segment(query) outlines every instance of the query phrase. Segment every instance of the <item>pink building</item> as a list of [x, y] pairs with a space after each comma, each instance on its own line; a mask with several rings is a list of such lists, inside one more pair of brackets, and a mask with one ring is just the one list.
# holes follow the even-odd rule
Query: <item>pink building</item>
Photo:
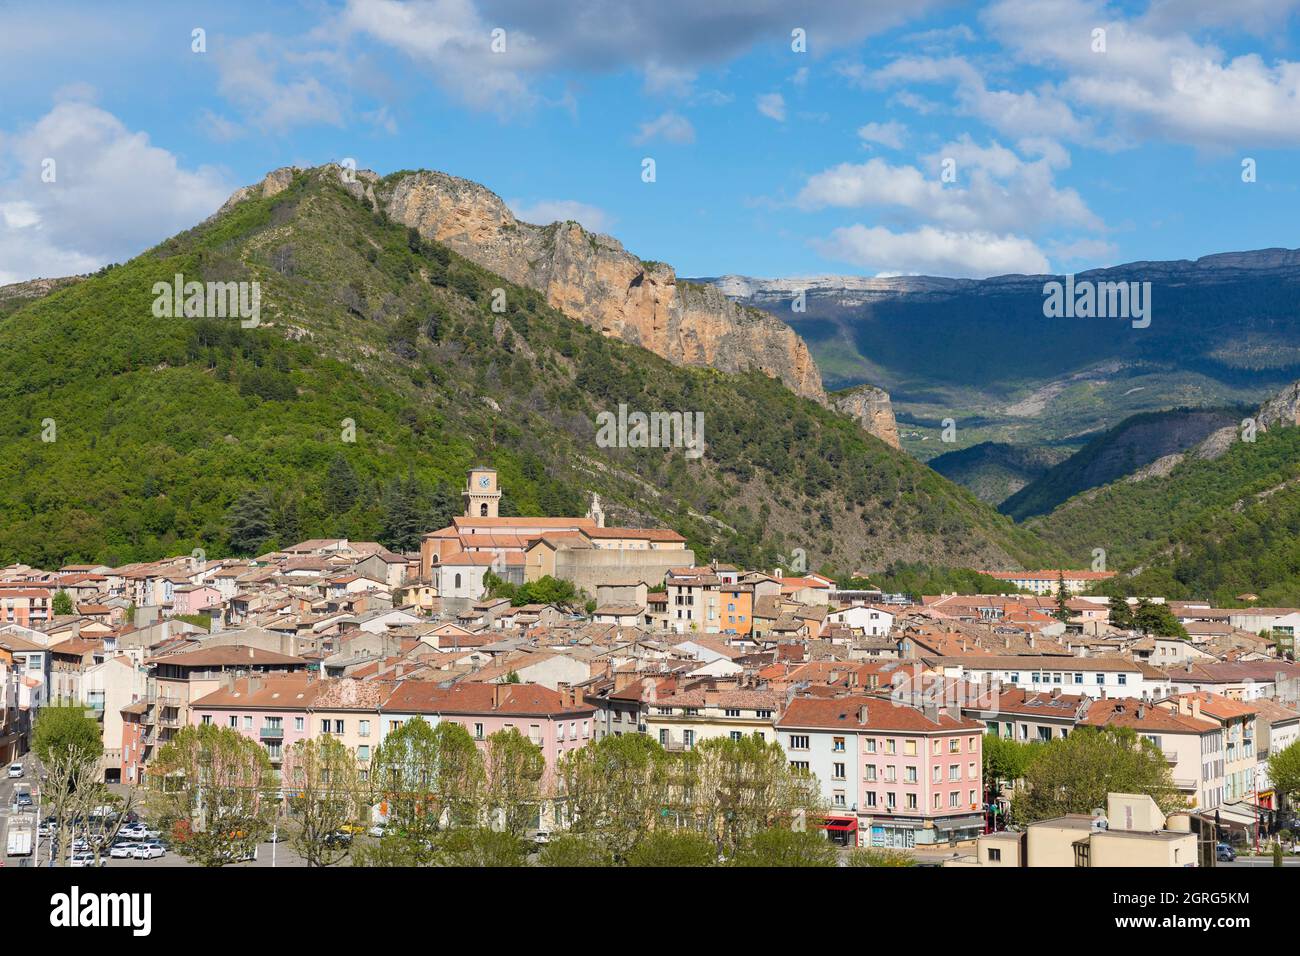
[[793, 765], [816, 775], [831, 809], [826, 828], [833, 833], [856, 834], [858, 845], [906, 847], [973, 838], [983, 832], [982, 791], [982, 723], [955, 715], [942, 707], [912, 707], [880, 697], [850, 696], [835, 698], [794, 698], [777, 724], [779, 738]]
[[221, 603], [222, 598], [220, 592], [217, 588], [205, 585], [188, 585], [174, 588], [172, 598], [172, 607], [173, 615], [179, 616], [196, 614], [209, 607]]
[[285, 750], [298, 741], [313, 736], [311, 708], [322, 687], [321, 679], [305, 673], [235, 679], [231, 687], [224, 687], [195, 700], [190, 706], [190, 721], [191, 725], [212, 724], [233, 728], [266, 748], [274, 766], [279, 767]]

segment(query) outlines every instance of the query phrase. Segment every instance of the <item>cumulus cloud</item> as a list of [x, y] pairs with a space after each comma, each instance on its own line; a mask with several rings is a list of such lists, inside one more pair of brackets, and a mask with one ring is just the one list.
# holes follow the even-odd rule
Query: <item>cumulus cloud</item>
[[677, 144], [684, 144], [693, 142], [695, 138], [695, 130], [689, 120], [673, 111], [668, 111], [656, 118], [640, 125], [639, 131], [634, 138], [634, 143], [643, 144], [658, 139]]
[[980, 278], [1009, 273], [1043, 274], [1050, 271], [1048, 259], [1031, 240], [1012, 235], [1000, 235], [980, 230], [962, 231], [925, 226], [906, 232], [895, 232], [883, 227], [858, 224], [834, 230], [827, 239], [814, 241], [814, 247], [824, 256], [883, 274], [932, 274], [956, 277]]
[[[1065, 225], [1097, 230], [1104, 226], [1074, 189], [1057, 187], [1049, 159], [1028, 161], [1000, 144], [979, 145], [966, 136], [923, 158], [922, 165], [895, 165], [877, 157], [860, 164], [844, 163], [810, 176], [796, 198], [796, 203], [808, 209], [873, 207], [891, 209], [915, 221], [929, 221], [949, 228], [1003, 231], [1038, 230]], [[946, 184], [941, 177], [948, 160], [957, 180]]]
[[[1283, 59], [1267, 62], [1255, 52], [1232, 57], [1213, 44], [1202, 43], [1177, 28], [1190, 22], [1217, 23], [1242, 11], [1240, 23], [1273, 24], [1289, 16], [1292, 4], [1248, 0], [1245, 5], [1227, 5], [1213, 14], [1208, 3], [1194, 3], [1193, 19], [1174, 20], [1171, 5], [1157, 4], [1147, 19], [1123, 19], [1095, 0], [999, 0], [984, 12], [982, 19], [991, 32], [1022, 62], [1062, 72], [1065, 78], [1056, 87], [1062, 97], [1081, 108], [1112, 118], [1122, 132], [1133, 138], [1158, 137], [1199, 146], [1235, 147], [1243, 143], [1279, 145], [1300, 144], [1300, 63]], [[1095, 27], [1106, 30], [1106, 52], [1093, 52], [1090, 35]]]
[[786, 108], [784, 97], [779, 93], [760, 94], [757, 98], [757, 108], [759, 113], [778, 122], [784, 122], [786, 118]]
[[[109, 262], [125, 259], [212, 214], [235, 188], [215, 169], [204, 166], [185, 168], [174, 154], [152, 144], [146, 133], [128, 129], [115, 115], [84, 101], [64, 100], [29, 127], [0, 134], [0, 167], [13, 172], [0, 182], [0, 283], [90, 271]], [[42, 181], [43, 160], [54, 160], [55, 182]]]
[[573, 200], [548, 200], [544, 199], [529, 203], [518, 200], [510, 200], [507, 204], [517, 218], [525, 222], [540, 224], [571, 220], [578, 222], [589, 231], [600, 233], [608, 232], [614, 221], [613, 217], [599, 207]]
[[857, 130], [857, 134], [864, 142], [883, 145], [893, 149], [902, 149], [907, 127], [895, 120], [883, 123], [870, 122], [862, 126]]
[[[703, 5], [696, 0], [588, 0], [570, 14], [557, 16], [552, 6], [531, 0], [349, 0], [336, 22], [343, 35], [365, 35], [396, 48], [427, 68], [441, 84], [473, 106], [501, 108], [509, 101], [536, 102], [532, 81], [550, 71], [610, 73], [633, 68], [644, 74], [647, 90], [687, 93], [699, 68], [721, 65], [763, 42], [788, 42], [795, 25], [807, 30], [809, 48], [820, 51], [846, 46], [915, 18], [940, 5], [940, 0], [916, 0], [906, 5], [863, 3], [859, 0], [821, 0], [792, 8], [788, 0], [718, 0]], [[488, 48], [492, 29], [506, 30], [507, 53], [493, 55]]]

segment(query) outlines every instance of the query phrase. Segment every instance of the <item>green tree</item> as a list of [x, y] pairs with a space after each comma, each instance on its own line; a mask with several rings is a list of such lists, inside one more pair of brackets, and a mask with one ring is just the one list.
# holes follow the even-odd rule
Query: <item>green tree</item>
[[242, 555], [257, 555], [272, 535], [273, 509], [269, 494], [265, 489], [256, 488], [245, 491], [232, 506], [227, 515], [227, 537], [230, 548], [234, 553]]
[[32, 730], [32, 750], [43, 763], [51, 763], [64, 754], [72, 754], [76, 760], [99, 760], [103, 752], [102, 737], [98, 722], [86, 716], [84, 706], [68, 704], [47, 706], [38, 710], [36, 720]]
[[345, 827], [363, 822], [370, 803], [362, 787], [355, 752], [333, 736], [327, 735], [318, 738], [300, 740], [287, 750], [281, 774], [281, 783], [286, 793], [290, 815], [290, 843], [310, 867], [335, 865], [346, 859], [350, 848], [350, 837], [339, 839]]
[[1127, 630], [1133, 628], [1133, 615], [1125, 597], [1119, 594], [1110, 596], [1109, 605], [1109, 614], [1108, 621], [1114, 627]]
[[350, 510], [357, 500], [361, 491], [361, 485], [355, 471], [347, 458], [340, 451], [332, 460], [326, 474], [324, 495], [326, 507], [330, 514], [336, 517], [343, 515]]
[[1002, 781], [1013, 783], [1023, 778], [1039, 744], [1016, 741], [986, 733], [982, 741], [983, 778], [985, 791], [994, 797], [999, 796]]
[[857, 848], [850, 853], [848, 863], [849, 867], [913, 867], [917, 865], [915, 857], [905, 851], [875, 848]]
[[570, 832], [593, 837], [617, 859], [623, 860], [637, 842], [648, 835], [669, 804], [670, 756], [658, 742], [644, 734], [606, 735], [585, 747], [568, 751], [559, 758], [556, 773], [564, 820]]
[[708, 867], [717, 865], [717, 849], [714, 841], [706, 834], [690, 829], [674, 829], [669, 827], [657, 828], [647, 833], [635, 845], [626, 858], [627, 865], [635, 867]]
[[1133, 615], [1133, 626], [1146, 634], [1187, 639], [1188, 635], [1186, 630], [1173, 614], [1167, 604], [1151, 602], [1144, 598], [1139, 600]]
[[571, 868], [584, 867], [605, 867], [612, 866], [614, 861], [606, 849], [592, 839], [574, 834], [566, 833], [555, 836], [543, 846], [538, 855], [538, 864], [542, 866]]
[[1057, 619], [1064, 622], [1069, 620], [1071, 613], [1067, 605], [1069, 594], [1063, 575], [1063, 570], [1058, 570], [1058, 579], [1056, 593], [1056, 606], [1055, 615]]
[[270, 821], [275, 809], [274, 776], [266, 749], [234, 729], [209, 724], [182, 728], [174, 738], [159, 749], [148, 774], [150, 810], [161, 826], [169, 829], [178, 853], [203, 866], [221, 866], [250, 857], [270, 829]]
[[1278, 793], [1282, 794], [1288, 806], [1300, 805], [1300, 741], [1296, 741], [1286, 747], [1271, 754], [1267, 762], [1268, 776]]
[[70, 615], [74, 613], [74, 606], [71, 597], [66, 590], [60, 589], [53, 596], [51, 609], [54, 615]]
[[520, 838], [539, 816], [541, 797], [541, 782], [545, 769], [545, 761], [541, 748], [524, 736], [514, 727], [492, 733], [488, 738], [485, 758], [486, 786], [486, 806], [495, 822], [507, 833]]
[[1030, 822], [1072, 813], [1089, 815], [1095, 808], [1106, 807], [1108, 794], [1114, 792], [1150, 795], [1166, 814], [1185, 806], [1185, 801], [1174, 787], [1168, 764], [1162, 751], [1151, 742], [1128, 728], [1104, 728], [1080, 727], [1069, 735], [1038, 746], [1025, 772], [1026, 792], [1017, 798], [1017, 818]]
[[437, 859], [440, 865], [460, 867], [521, 867], [526, 863], [527, 843], [514, 833], [496, 831], [489, 828], [462, 828], [447, 831], [440, 835], [437, 844]]
[[473, 740], [463, 725], [448, 721], [433, 727], [419, 717], [404, 721], [400, 727], [388, 734], [372, 755], [369, 777], [374, 799], [386, 816], [385, 833], [377, 847], [368, 847], [353, 854], [363, 862], [375, 864], [423, 865], [432, 862], [436, 840], [444, 828], [476, 825], [483, 798], [484, 780], [483, 760]]
[[821, 832], [804, 830], [798, 831], [777, 827], [757, 833], [749, 839], [733, 861], [733, 865], [748, 867], [833, 867], [837, 865], [837, 849]]

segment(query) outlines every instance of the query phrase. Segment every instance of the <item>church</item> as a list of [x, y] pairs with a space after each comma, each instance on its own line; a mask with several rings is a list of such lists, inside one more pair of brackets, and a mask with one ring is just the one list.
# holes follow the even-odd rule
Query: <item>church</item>
[[435, 586], [444, 601], [477, 601], [483, 594], [483, 579], [489, 571], [507, 581], [519, 584], [548, 575], [572, 581], [576, 587], [594, 595], [596, 585], [634, 576], [650, 585], [661, 583], [669, 568], [694, 565], [694, 554], [681, 534], [667, 529], [607, 528], [598, 497], [593, 495], [593, 505], [585, 517], [500, 517], [499, 510], [501, 495], [497, 472], [488, 466], [471, 468], [462, 492], [466, 513], [447, 527], [421, 536], [421, 577]]

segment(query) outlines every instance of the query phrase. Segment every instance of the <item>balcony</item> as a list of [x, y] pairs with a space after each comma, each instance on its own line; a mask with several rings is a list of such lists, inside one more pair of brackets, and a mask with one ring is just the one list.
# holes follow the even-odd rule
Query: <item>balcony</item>
[[260, 729], [259, 737], [263, 740], [283, 740], [284, 734], [284, 727], [264, 726]]

